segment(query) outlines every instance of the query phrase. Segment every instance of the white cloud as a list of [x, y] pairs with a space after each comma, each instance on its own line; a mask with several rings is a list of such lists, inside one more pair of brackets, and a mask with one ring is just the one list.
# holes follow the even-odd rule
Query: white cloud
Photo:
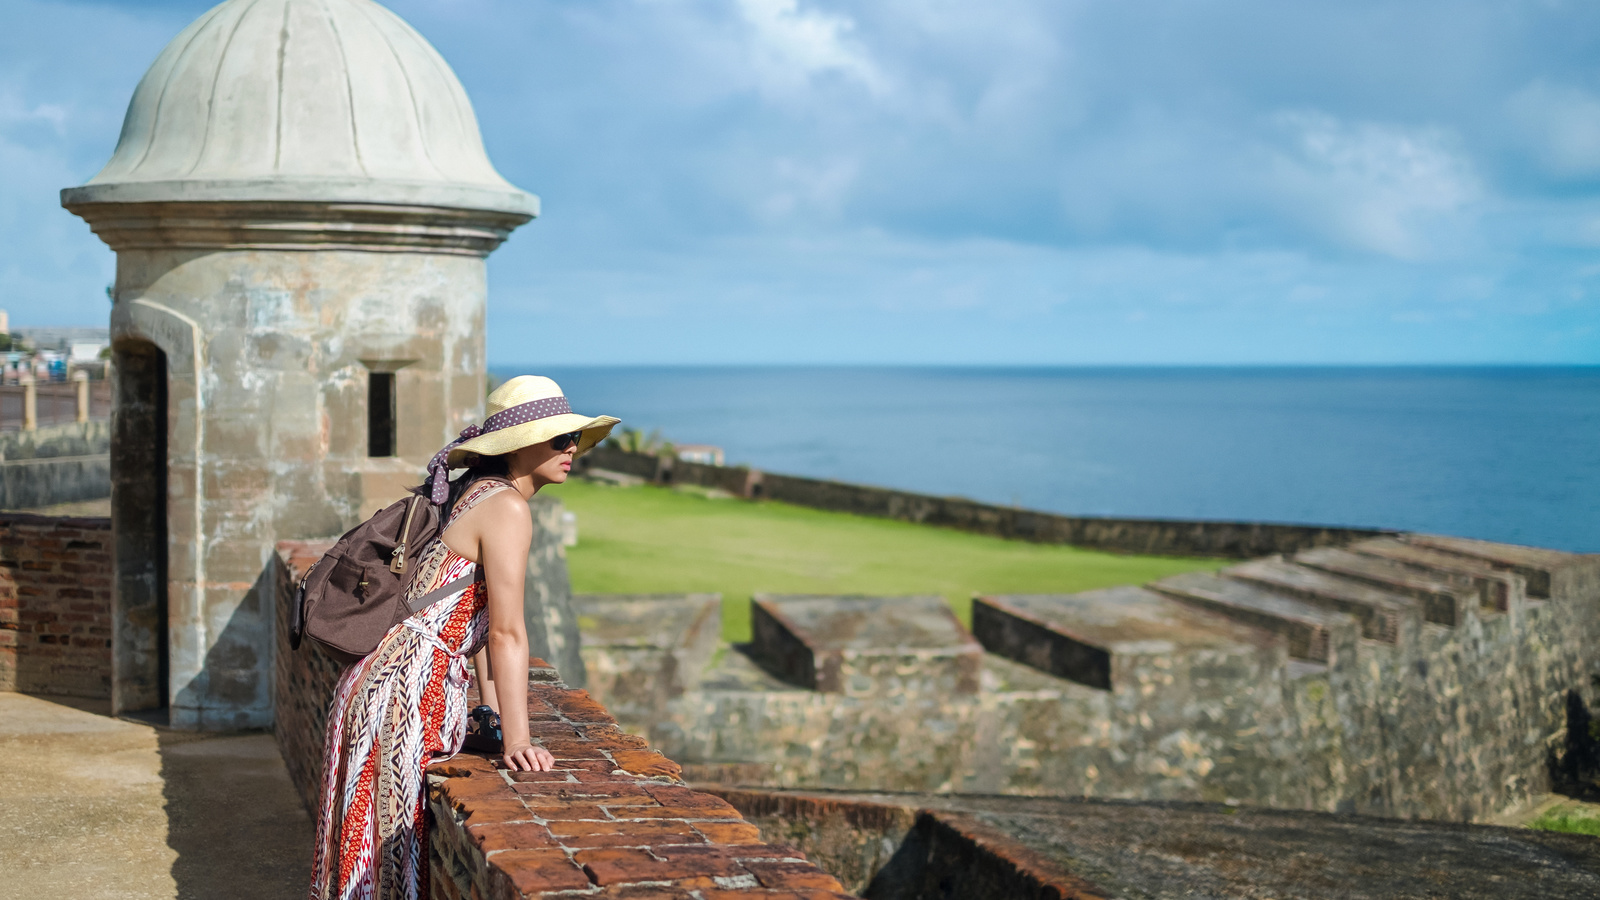
[[16, 90], [10, 86], [0, 86], [0, 130], [6, 130], [20, 125], [25, 126], [42, 122], [50, 124], [55, 134], [62, 137], [65, 133], [67, 110], [63, 105], [52, 103], [37, 103], [29, 104], [21, 98]]
[[1294, 136], [1291, 151], [1278, 158], [1278, 182], [1307, 221], [1346, 245], [1402, 259], [1413, 259], [1441, 250], [1443, 241], [1458, 236], [1468, 208], [1482, 196], [1482, 187], [1470, 160], [1457, 150], [1449, 134], [1438, 128], [1344, 121], [1322, 112], [1300, 111], [1279, 114], [1274, 119]]
[[765, 88], [782, 92], [805, 86], [814, 75], [837, 73], [853, 79], [875, 91], [883, 88], [883, 77], [863, 48], [848, 39], [856, 26], [854, 20], [847, 16], [800, 8], [798, 0], [736, 0], [738, 10], [752, 37], [751, 60]]

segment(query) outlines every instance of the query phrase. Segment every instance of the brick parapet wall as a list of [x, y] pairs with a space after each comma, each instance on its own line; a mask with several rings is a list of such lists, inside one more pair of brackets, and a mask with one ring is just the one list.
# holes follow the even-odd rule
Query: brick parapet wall
[[321, 782], [321, 770], [328, 708], [343, 667], [311, 641], [294, 651], [288, 644], [289, 615], [298, 579], [333, 543], [332, 539], [317, 541], [280, 541], [274, 563], [277, 601], [276, 605], [274, 693], [274, 734], [292, 781], [307, 810], [315, 814]]
[[111, 697], [112, 622], [111, 524], [109, 520], [0, 514], [0, 690], [103, 699]]
[[585, 692], [549, 683], [531, 685], [529, 698], [532, 735], [556, 757], [556, 769], [545, 773], [509, 772], [480, 757], [462, 756], [430, 767], [432, 897], [493, 900], [530, 897], [613, 897], [709, 900], [756, 897], [813, 900], [850, 897], [835, 878], [814, 866], [793, 846], [762, 842], [759, 830], [722, 798], [690, 789], [677, 779], [678, 766], [648, 746], [642, 738], [621, 731], [608, 713]]
[[[633, 900], [728, 900], [732, 898], [819, 900], [850, 897], [833, 877], [812, 865], [794, 847], [763, 843], [759, 831], [723, 799], [686, 788], [679, 778], [680, 766], [649, 747], [645, 739], [622, 731], [612, 716], [584, 690], [568, 688], [542, 659], [530, 661], [528, 705], [531, 735], [554, 755], [557, 768], [547, 773], [509, 772], [485, 757], [464, 753], [429, 768], [431, 896], [451, 900], [512, 900], [541, 897], [627, 897]], [[275, 734], [289, 773], [309, 811], [317, 807], [328, 704], [340, 673], [338, 664], [309, 645], [292, 652], [287, 645], [288, 610], [297, 578], [330, 546], [328, 541], [280, 542], [277, 555], [278, 625]]]

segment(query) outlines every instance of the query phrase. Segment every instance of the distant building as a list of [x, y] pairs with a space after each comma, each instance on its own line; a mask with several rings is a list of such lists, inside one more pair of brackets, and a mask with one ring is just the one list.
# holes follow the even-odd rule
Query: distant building
[[42, 351], [68, 352], [78, 343], [92, 343], [96, 345], [95, 355], [98, 355], [99, 349], [110, 345], [110, 335], [108, 327], [56, 326], [20, 328], [13, 332], [23, 338], [35, 348]]
[[726, 463], [723, 449], [717, 446], [701, 444], [674, 444], [673, 449], [674, 453], [678, 459], [690, 462], [715, 466], [722, 466]]
[[98, 360], [102, 351], [109, 346], [109, 342], [89, 341], [74, 341], [70, 344], [69, 355], [71, 362], [77, 364], [94, 362]]

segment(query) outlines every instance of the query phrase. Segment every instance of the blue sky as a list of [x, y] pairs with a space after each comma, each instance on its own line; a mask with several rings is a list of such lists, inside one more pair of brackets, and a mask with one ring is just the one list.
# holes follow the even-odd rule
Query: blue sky
[[[493, 161], [511, 181], [543, 197], [544, 213], [490, 258], [491, 363], [1600, 363], [1600, 5], [1562, 0], [1314, 3], [1289, 0], [915, 0], [398, 0], [389, 4], [442, 50], [473, 97]], [[17, 325], [103, 323], [113, 259], [81, 222], [58, 208], [57, 190], [88, 179], [110, 155], [132, 87], [163, 45], [209, 3], [0, 1], [0, 301]]]

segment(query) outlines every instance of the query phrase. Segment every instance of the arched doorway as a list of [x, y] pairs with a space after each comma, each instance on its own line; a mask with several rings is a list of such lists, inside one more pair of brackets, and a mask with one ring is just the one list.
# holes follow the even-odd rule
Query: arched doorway
[[167, 460], [168, 427], [166, 355], [151, 342], [124, 337], [113, 344], [114, 373], [111, 446], [112, 512], [114, 543], [113, 711], [119, 713], [160, 709], [168, 705], [168, 585]]

